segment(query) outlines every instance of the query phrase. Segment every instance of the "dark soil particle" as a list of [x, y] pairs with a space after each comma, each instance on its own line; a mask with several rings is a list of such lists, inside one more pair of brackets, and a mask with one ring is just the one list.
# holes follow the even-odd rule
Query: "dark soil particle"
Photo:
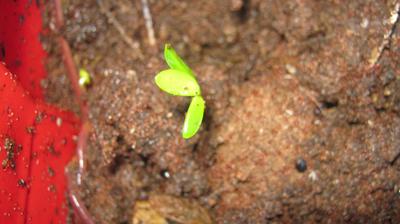
[[[142, 1], [69, 0], [62, 3], [67, 26], [61, 33], [69, 42], [77, 65], [90, 71], [93, 83], [86, 95], [92, 128], [85, 153], [85, 169], [81, 187], [74, 182], [71, 189], [81, 198], [96, 223], [139, 223], [147, 219], [188, 223], [400, 223], [400, 158], [400, 27], [396, 26], [399, 2], [394, 0], [319, 1], [315, 0], [295, 1], [254, 0], [188, 1], [148, 0], [153, 20], [157, 44], [151, 47], [142, 13]], [[201, 130], [195, 137], [186, 141], [180, 134], [189, 99], [169, 96], [156, 87], [153, 80], [156, 73], [167, 67], [162, 57], [162, 46], [169, 41], [196, 73], [206, 102], [206, 113]], [[49, 100], [65, 107], [76, 108], [59, 52], [52, 41], [51, 33], [45, 45], [51, 56], [48, 63], [50, 78], [44, 82], [50, 93]], [[78, 165], [76, 161], [69, 168], [75, 172]], [[50, 15], [47, 20], [50, 24], [54, 21]], [[197, 215], [188, 218], [189, 213]]]
[[296, 160], [296, 164], [295, 165], [296, 169], [300, 172], [305, 172], [307, 168], [307, 164], [305, 160], [301, 158], [300, 158]]

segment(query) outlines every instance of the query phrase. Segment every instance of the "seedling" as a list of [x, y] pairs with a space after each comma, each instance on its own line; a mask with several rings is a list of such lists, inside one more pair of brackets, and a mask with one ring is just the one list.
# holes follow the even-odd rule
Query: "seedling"
[[85, 87], [89, 85], [90, 85], [91, 81], [91, 79], [90, 75], [86, 69], [80, 69], [79, 72], [79, 84], [81, 87]]
[[175, 51], [170, 44], [166, 44], [164, 51], [164, 58], [170, 69], [163, 70], [156, 75], [155, 80], [156, 85], [162, 90], [172, 95], [179, 96], [185, 96], [192, 97], [192, 99], [185, 117], [182, 133], [183, 138], [188, 139], [194, 136], [200, 128], [205, 110], [205, 102], [201, 95], [201, 90], [194, 73], [179, 56]]

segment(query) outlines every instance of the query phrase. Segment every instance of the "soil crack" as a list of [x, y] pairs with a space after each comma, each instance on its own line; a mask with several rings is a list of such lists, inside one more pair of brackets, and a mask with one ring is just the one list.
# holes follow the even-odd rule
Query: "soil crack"
[[388, 32], [384, 35], [384, 39], [378, 50], [377, 56], [371, 60], [371, 67], [375, 67], [380, 60], [385, 50], [388, 50], [390, 45], [391, 45], [391, 40], [394, 33], [399, 22], [400, 18], [399, 19], [400, 11], [400, 2], [397, 2], [394, 7], [390, 14], [391, 14], [389, 21], [392, 25]]

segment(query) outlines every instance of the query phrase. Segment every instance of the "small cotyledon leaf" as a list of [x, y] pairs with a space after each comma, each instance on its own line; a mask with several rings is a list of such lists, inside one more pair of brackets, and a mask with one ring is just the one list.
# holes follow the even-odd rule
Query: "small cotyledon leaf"
[[182, 133], [183, 138], [187, 139], [190, 138], [196, 134], [199, 129], [201, 125], [204, 113], [205, 107], [205, 103], [204, 99], [200, 96], [194, 96], [191, 101], [190, 105], [186, 114], [183, 128]]
[[165, 44], [164, 53], [164, 57], [168, 65], [171, 69], [175, 69], [180, 71], [185, 72], [193, 76], [195, 76], [193, 72], [190, 68], [175, 51], [170, 44]]
[[196, 96], [201, 94], [200, 86], [199, 85], [194, 77], [187, 73], [179, 70], [173, 69], [168, 69], [162, 71], [156, 75], [155, 80], [158, 87], [162, 90], [170, 94], [180, 96]]

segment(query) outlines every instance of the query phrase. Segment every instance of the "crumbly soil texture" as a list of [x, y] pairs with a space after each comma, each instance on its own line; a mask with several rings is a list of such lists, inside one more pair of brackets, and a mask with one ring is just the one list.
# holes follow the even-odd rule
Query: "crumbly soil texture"
[[[165, 0], [67, 0], [61, 2], [66, 24], [61, 31], [51, 31], [48, 37], [64, 36], [70, 45], [76, 65], [88, 70], [93, 80], [86, 92], [91, 130], [85, 151], [85, 168], [81, 185], [73, 184], [72, 191], [81, 198], [94, 221], [98, 223], [375, 223], [400, 223], [400, 48], [399, 1], [393, 0], [323, 0], [218, 0], [175, 1]], [[169, 95], [158, 89], [154, 82], [154, 74], [168, 67], [163, 59], [163, 46], [170, 42], [196, 73], [206, 102], [206, 113], [201, 129], [194, 138], [185, 141], [180, 135], [189, 99]], [[43, 82], [48, 91], [47, 101], [74, 110], [74, 99], [59, 50], [51, 37], [44, 45], [49, 54], [48, 64], [49, 78]], [[49, 28], [55, 27], [50, 3], [46, 13]], [[147, 4], [152, 21], [147, 27], [144, 12]], [[73, 162], [68, 169], [77, 171], [77, 163]], [[150, 29], [154, 30], [154, 43], [149, 33]]]

